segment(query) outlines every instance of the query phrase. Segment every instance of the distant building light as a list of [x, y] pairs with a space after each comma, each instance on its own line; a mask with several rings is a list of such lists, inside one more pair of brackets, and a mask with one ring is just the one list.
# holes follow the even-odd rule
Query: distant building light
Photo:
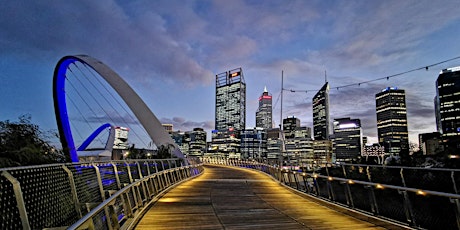
[[395, 87], [388, 87], [384, 89], [381, 91], [383, 92], [391, 90], [396, 90], [399, 88]]
[[348, 123], [346, 124], [341, 124], [337, 127], [340, 129], [353, 128], [359, 127], [354, 123]]
[[240, 75], [240, 72], [233, 72], [235, 73], [231, 73], [230, 76], [231, 77], [235, 77]]

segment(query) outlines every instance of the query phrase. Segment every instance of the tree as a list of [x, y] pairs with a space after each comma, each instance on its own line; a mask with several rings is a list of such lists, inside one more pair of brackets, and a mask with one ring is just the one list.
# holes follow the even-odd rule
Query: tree
[[62, 151], [58, 150], [52, 146], [45, 140], [47, 137], [45, 133], [40, 129], [38, 125], [32, 124], [30, 115], [21, 115], [18, 122], [12, 122], [8, 120], [4, 121], [0, 121], [0, 167], [11, 167], [28, 165], [47, 164], [51, 163], [64, 162], [65, 158]]
[[174, 145], [170, 144], [166, 144], [168, 145], [160, 145], [158, 148], [157, 153], [157, 157], [155, 158], [161, 159], [172, 158], [172, 153], [170, 152], [174, 149]]

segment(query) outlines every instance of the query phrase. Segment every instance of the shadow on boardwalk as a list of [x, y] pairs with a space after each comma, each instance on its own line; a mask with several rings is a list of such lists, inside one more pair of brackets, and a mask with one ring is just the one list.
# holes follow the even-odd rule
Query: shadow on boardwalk
[[204, 174], [192, 180], [182, 183], [168, 192], [154, 204], [150, 208], [139, 222], [135, 229], [401, 229], [403, 228], [381, 221], [372, 221], [373, 223], [365, 221], [367, 217], [351, 212], [351, 215], [332, 210], [319, 204], [316, 200], [297, 193], [281, 185], [265, 174], [247, 169], [207, 165]]

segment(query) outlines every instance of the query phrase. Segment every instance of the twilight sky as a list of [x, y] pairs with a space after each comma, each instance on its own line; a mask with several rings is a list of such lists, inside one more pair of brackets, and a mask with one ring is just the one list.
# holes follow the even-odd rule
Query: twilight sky
[[[280, 122], [280, 109], [281, 71], [284, 71], [284, 87], [298, 92], [284, 91], [283, 117], [294, 115], [301, 119], [302, 125], [312, 127], [311, 98], [324, 83], [325, 70], [331, 87], [330, 96], [331, 119], [345, 117], [360, 118], [364, 132], [371, 142], [376, 142], [375, 94], [387, 86], [395, 86], [406, 90], [410, 142], [417, 142], [418, 133], [435, 131], [434, 105], [435, 81], [441, 69], [460, 65], [460, 58], [442, 64], [389, 79], [358, 85], [358, 83], [384, 77], [440, 62], [460, 56], [460, 17], [458, 0], [394, 0], [377, 1], [289, 0], [173, 1], [115, 1], [111, 0], [51, 1], [14, 1], [0, 0], [0, 120], [16, 120], [22, 114], [31, 114], [33, 122], [45, 130], [56, 129], [52, 95], [52, 78], [56, 63], [63, 55], [86, 54], [103, 61], [127, 81], [163, 123], [172, 123], [175, 130], [187, 131], [199, 126], [210, 132], [214, 127], [215, 87], [215, 75], [242, 66], [247, 87], [247, 127], [254, 126], [258, 99], [265, 86], [273, 96], [275, 126]], [[355, 83], [354, 86], [337, 89], [337, 87]]]

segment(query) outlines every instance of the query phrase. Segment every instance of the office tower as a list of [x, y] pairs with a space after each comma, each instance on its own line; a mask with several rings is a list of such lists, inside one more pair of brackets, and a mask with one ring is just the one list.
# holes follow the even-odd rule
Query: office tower
[[231, 128], [241, 130], [245, 128], [246, 98], [246, 85], [245, 83], [242, 69], [239, 68], [216, 75], [216, 96], [215, 119], [215, 130], [225, 130]]
[[259, 104], [258, 108], [256, 112], [256, 127], [259, 127], [267, 130], [268, 129], [272, 128], [272, 96], [270, 95], [265, 86], [264, 91], [260, 97], [259, 98]]
[[241, 140], [241, 152], [242, 158], [247, 159], [261, 159], [267, 157], [267, 134], [265, 129], [258, 127], [252, 128], [247, 128], [242, 131], [240, 136]]
[[278, 159], [282, 156], [281, 151], [282, 153], [282, 144], [283, 146], [282, 140], [280, 137], [280, 128], [273, 128], [267, 130], [267, 158], [270, 159]]
[[362, 149], [362, 131], [361, 124], [359, 119], [341, 118], [337, 119], [334, 119], [333, 124], [333, 150], [335, 157], [335, 161], [349, 162], [361, 155]]
[[285, 160], [288, 165], [296, 165], [302, 167], [307, 165], [311, 165], [313, 161], [313, 143], [311, 137], [311, 127], [301, 127], [300, 125], [301, 123], [299, 119], [293, 116], [283, 119], [284, 144], [285, 148]]
[[460, 66], [442, 70], [439, 75], [436, 82], [437, 92], [436, 99], [438, 107], [437, 116], [440, 122], [438, 129], [441, 134], [447, 152], [458, 154], [458, 150], [460, 147]]
[[440, 152], [444, 151], [442, 143], [441, 134], [438, 132], [433, 132], [431, 133], [420, 133], [419, 136], [419, 147], [420, 149], [423, 153], [423, 155], [435, 155]]
[[323, 86], [312, 99], [313, 115], [313, 130], [314, 134], [313, 135], [315, 140], [325, 140], [329, 139], [329, 84], [326, 82]]
[[186, 132], [178, 131], [173, 131], [170, 133], [171, 137], [177, 145], [183, 154], [186, 156], [189, 154], [189, 143], [190, 143], [188, 134]]
[[391, 87], [387, 87], [380, 92], [376, 94], [376, 110], [377, 120], [378, 138], [379, 144], [385, 148], [386, 153], [393, 155], [398, 155], [401, 153], [408, 154], [408, 133], [406, 108], [405, 97], [405, 91], [401, 89]]
[[207, 136], [206, 131], [205, 131], [201, 128], [194, 128], [193, 131], [185, 132], [188, 134], [189, 142], [189, 151], [188, 156], [203, 156], [206, 151], [206, 140]]
[[319, 166], [324, 167], [328, 163], [332, 163], [332, 159], [333, 147], [332, 141], [328, 140], [314, 140], [313, 143], [313, 147], [314, 155], [313, 164], [315, 167]]
[[215, 129], [212, 133], [212, 148], [221, 156], [233, 158], [240, 158], [240, 133], [245, 127], [246, 115], [246, 85], [244, 81], [244, 76], [241, 68], [236, 69], [221, 73], [216, 75], [216, 96], [215, 119]]
[[294, 116], [293, 116], [283, 119], [283, 129], [284, 137], [286, 138], [290, 138], [294, 137], [295, 132], [296, 128], [300, 127], [300, 120]]

